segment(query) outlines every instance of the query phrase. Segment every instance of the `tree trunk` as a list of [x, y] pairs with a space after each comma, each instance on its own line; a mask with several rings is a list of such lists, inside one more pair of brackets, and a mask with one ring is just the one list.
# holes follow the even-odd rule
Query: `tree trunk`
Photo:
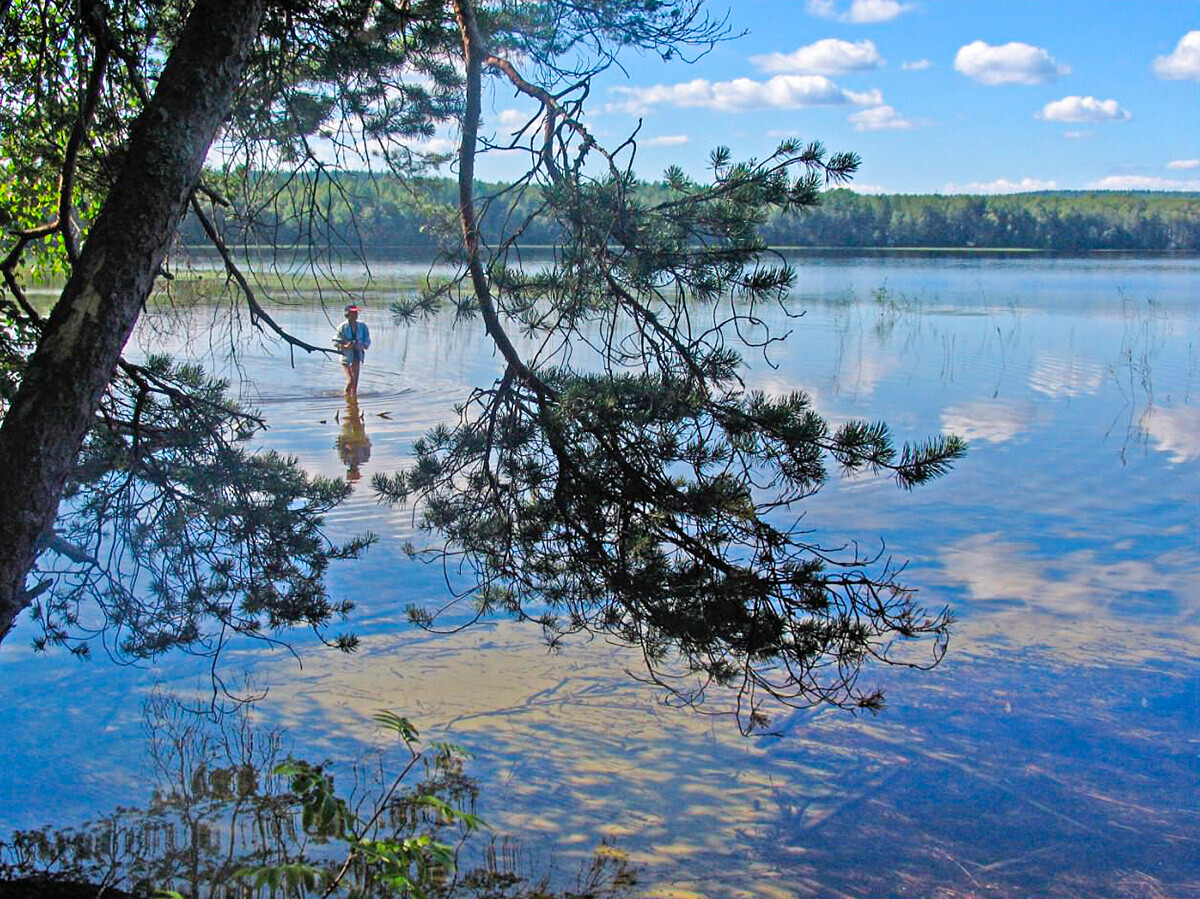
[[268, 0], [197, 0], [178, 43], [171, 51], [152, 100], [135, 125], [121, 173], [105, 202], [0, 427], [0, 641], [8, 634], [20, 612], [30, 604], [37, 588], [27, 591], [25, 584], [43, 541], [55, 521], [63, 487], [179, 223], [218, 127], [227, 116]]

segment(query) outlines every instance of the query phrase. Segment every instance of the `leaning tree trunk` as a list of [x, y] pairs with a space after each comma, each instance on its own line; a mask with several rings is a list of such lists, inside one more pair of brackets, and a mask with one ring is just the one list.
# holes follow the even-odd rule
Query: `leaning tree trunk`
[[26, 584], [41, 542], [54, 524], [63, 487], [182, 216], [218, 127], [227, 116], [268, 0], [197, 0], [178, 43], [173, 47], [151, 101], [135, 124], [123, 168], [103, 205], [0, 428], [0, 641], [11, 629], [18, 614], [33, 601]]

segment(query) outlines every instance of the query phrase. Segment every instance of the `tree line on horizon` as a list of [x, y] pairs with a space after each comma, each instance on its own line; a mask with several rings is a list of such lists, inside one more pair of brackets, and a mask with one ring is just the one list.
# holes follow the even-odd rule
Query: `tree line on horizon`
[[[1200, 193], [1065, 191], [997, 195], [861, 194], [841, 187], [823, 192], [820, 204], [799, 214], [773, 212], [759, 226], [759, 233], [770, 246], [808, 248], [957, 248], [1068, 251], [1118, 250], [1133, 251], [1200, 251]], [[253, 216], [229, 216], [227, 239], [243, 244], [269, 246], [326, 245], [370, 252], [437, 247], [436, 232], [429, 227], [429, 209], [456, 205], [458, 184], [450, 179], [425, 179], [419, 185], [369, 173], [341, 172], [332, 178], [320, 176], [311, 188], [320, 198], [320, 216], [296, 215], [294, 210], [277, 207], [256, 210]], [[524, 233], [524, 245], [552, 245], [561, 240], [560, 226], [550, 216], [534, 216]], [[511, 204], [495, 204], [482, 214], [481, 231], [485, 239], [496, 239], [513, 213]], [[671, 200], [673, 189], [668, 181], [639, 184], [639, 200], [647, 205]], [[198, 221], [191, 216], [180, 231], [183, 244], [200, 247], [207, 240]], [[503, 195], [508, 184], [479, 182], [477, 192], [482, 197]], [[534, 212], [538, 197], [534, 192], [522, 199], [521, 215]]]

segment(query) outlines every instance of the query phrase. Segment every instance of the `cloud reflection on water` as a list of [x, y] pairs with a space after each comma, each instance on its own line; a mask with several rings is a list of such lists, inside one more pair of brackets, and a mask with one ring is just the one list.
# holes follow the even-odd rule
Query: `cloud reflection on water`
[[942, 431], [959, 435], [970, 441], [980, 441], [996, 444], [1011, 441], [1027, 431], [1037, 422], [1037, 410], [1033, 403], [1027, 401], [1009, 400], [978, 400], [950, 405], [941, 413]]
[[1164, 550], [1153, 556], [1138, 559], [1117, 550], [1079, 549], [1047, 555], [1047, 547], [1015, 539], [1005, 532], [975, 534], [950, 544], [940, 553], [940, 563], [948, 584], [961, 586], [969, 602], [956, 605], [961, 618], [957, 643], [986, 654], [998, 639], [1007, 647], [1034, 647], [1083, 664], [1113, 664], [1158, 667], [1166, 658], [1200, 644], [1200, 568], [1194, 555], [1185, 549]]
[[1141, 422], [1158, 449], [1169, 454], [1169, 463], [1178, 465], [1200, 459], [1200, 406], [1157, 406], [1149, 409]]
[[1102, 370], [1100, 365], [1074, 355], [1066, 357], [1051, 354], [1039, 353], [1035, 358], [1028, 384], [1032, 390], [1053, 398], [1069, 398], [1096, 393], [1100, 388], [1102, 380]]

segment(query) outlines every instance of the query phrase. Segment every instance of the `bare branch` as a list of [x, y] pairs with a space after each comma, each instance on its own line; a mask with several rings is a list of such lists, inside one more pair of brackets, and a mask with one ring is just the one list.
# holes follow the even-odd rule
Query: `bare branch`
[[237, 283], [250, 308], [252, 324], [261, 330], [263, 323], [290, 346], [302, 349], [308, 352], [318, 352], [336, 356], [340, 352], [332, 348], [315, 346], [299, 339], [284, 330], [261, 306], [252, 287], [233, 259], [231, 253], [217, 231], [215, 225], [207, 215], [194, 195], [191, 198], [191, 206], [207, 235], [221, 256], [228, 273]]

